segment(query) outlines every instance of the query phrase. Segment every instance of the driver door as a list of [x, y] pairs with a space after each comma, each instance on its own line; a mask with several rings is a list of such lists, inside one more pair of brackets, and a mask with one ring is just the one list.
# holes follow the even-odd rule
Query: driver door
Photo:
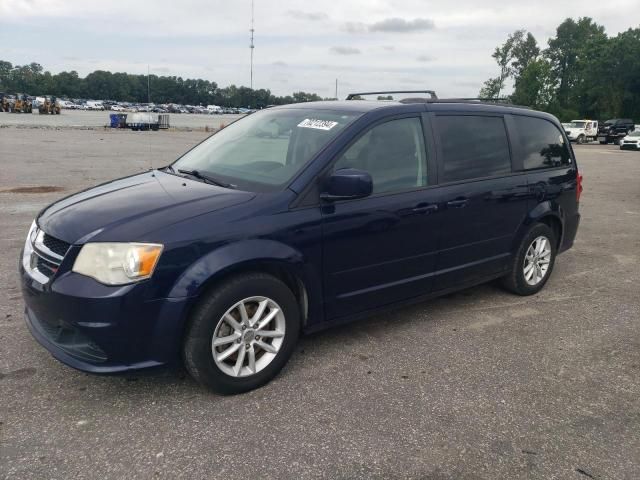
[[373, 193], [370, 197], [324, 204], [322, 208], [323, 236], [323, 279], [326, 296], [326, 315], [328, 320], [364, 311], [428, 293], [432, 287], [432, 277], [437, 253], [439, 216], [435, 189], [429, 187], [433, 180], [428, 165], [422, 118], [418, 115], [384, 121], [363, 132], [336, 160], [333, 169], [354, 168], [367, 171], [373, 178]]

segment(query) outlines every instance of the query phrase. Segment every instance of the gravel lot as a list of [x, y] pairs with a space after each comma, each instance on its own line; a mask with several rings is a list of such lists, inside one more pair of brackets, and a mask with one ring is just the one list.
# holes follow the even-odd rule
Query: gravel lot
[[[539, 296], [524, 298], [513, 296], [490, 284], [302, 339], [288, 366], [270, 385], [242, 396], [218, 397], [201, 389], [179, 368], [125, 376], [100, 377], [77, 372], [57, 362], [31, 338], [23, 321], [16, 261], [29, 225], [39, 209], [60, 197], [106, 180], [164, 164], [206, 136], [204, 132], [129, 132], [1, 128], [0, 143], [0, 476], [9, 479], [234, 478], [526, 479], [640, 479], [640, 152], [622, 152], [613, 146], [587, 145], [575, 148], [584, 177], [583, 219], [575, 247], [558, 259], [552, 278]], [[50, 193], [11, 193], [11, 189], [36, 186], [60, 188]]]
[[[102, 127], [110, 123], [110, 114], [119, 112], [101, 111], [62, 110], [61, 115], [18, 114], [0, 113], [0, 126], [35, 127], [64, 128], [91, 128]], [[216, 129], [223, 123], [227, 125], [243, 115], [174, 114], [170, 114], [170, 127], [180, 129]]]

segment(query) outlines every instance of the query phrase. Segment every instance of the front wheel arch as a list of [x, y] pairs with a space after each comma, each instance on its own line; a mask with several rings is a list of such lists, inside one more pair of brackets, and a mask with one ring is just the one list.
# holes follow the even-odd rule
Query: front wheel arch
[[206, 280], [201, 287], [198, 294], [194, 299], [194, 308], [201, 299], [205, 297], [227, 280], [235, 276], [254, 273], [262, 273], [270, 275], [283, 282], [291, 291], [298, 301], [302, 322], [301, 327], [304, 328], [307, 323], [309, 312], [309, 298], [307, 286], [300, 276], [289, 266], [282, 262], [270, 260], [262, 260], [258, 261], [249, 261], [233, 265], [213, 275]]

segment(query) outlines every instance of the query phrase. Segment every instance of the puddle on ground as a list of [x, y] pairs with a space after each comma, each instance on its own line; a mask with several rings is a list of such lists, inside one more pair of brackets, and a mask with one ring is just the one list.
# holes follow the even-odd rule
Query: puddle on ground
[[43, 193], [47, 193], [63, 191], [65, 188], [58, 186], [26, 186], [22, 187], [16, 187], [8, 189], [0, 189], [0, 193], [29, 193], [34, 194]]

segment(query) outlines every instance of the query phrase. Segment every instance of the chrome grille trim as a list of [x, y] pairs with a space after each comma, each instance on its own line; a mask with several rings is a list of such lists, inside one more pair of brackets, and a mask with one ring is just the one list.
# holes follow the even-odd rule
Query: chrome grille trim
[[[43, 230], [39, 229], [34, 221], [30, 230], [24, 245], [22, 260], [22, 265], [25, 270], [34, 280], [43, 285], [47, 284], [57, 271], [57, 267], [62, 263], [63, 257], [49, 249], [43, 242], [45, 234]], [[48, 272], [40, 271], [38, 267], [39, 262], [46, 265]]]
[[61, 263], [64, 257], [56, 253], [51, 250], [44, 244], [44, 240], [45, 232], [39, 229], [34, 242], [34, 248], [41, 253], [49, 257], [58, 261], [58, 264]]

